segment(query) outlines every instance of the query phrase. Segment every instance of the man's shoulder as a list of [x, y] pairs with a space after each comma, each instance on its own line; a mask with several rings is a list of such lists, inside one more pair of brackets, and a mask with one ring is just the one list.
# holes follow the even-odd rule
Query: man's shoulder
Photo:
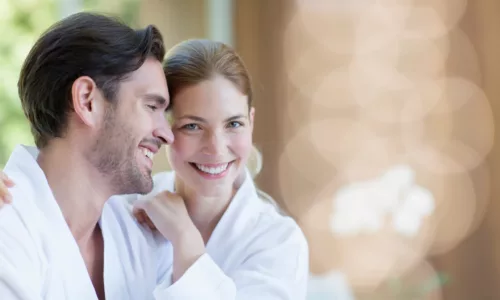
[[[40, 232], [37, 225], [29, 223], [34, 221], [27, 211], [14, 205], [7, 205], [0, 210], [0, 270], [15, 270], [17, 274], [22, 274], [35, 283], [42, 269], [42, 263], [40, 249], [40, 243], [41, 239]], [[5, 276], [0, 271], [0, 277]]]
[[[13, 240], [25, 241], [26, 240], [32, 239], [33, 235], [32, 229], [40, 230], [38, 222], [40, 213], [38, 208], [35, 204], [35, 200], [31, 194], [31, 190], [29, 186], [21, 185], [16, 181], [16, 186], [10, 190], [13, 199], [12, 204], [5, 205], [0, 211], [0, 234], [5, 237], [8, 237]], [[10, 240], [1, 238], [0, 238], [0, 241]]]
[[38, 252], [41, 244], [44, 226], [43, 222], [43, 215], [40, 210], [37, 201], [37, 194], [30, 176], [19, 170], [6, 168], [5, 173], [14, 181], [16, 185], [8, 191], [12, 194], [12, 204], [7, 204], [0, 209], [0, 255], [5, 258], [6, 257], [12, 262], [20, 266], [27, 264], [30, 265], [39, 260], [40, 256]]
[[38, 226], [28, 223], [32, 222], [29, 215], [29, 211], [20, 209], [14, 205], [6, 205], [0, 211], [0, 293], [16, 293], [30, 287], [30, 292], [38, 293], [43, 285], [44, 279], [44, 275], [48, 265], [45, 259], [41, 242], [42, 238], [40, 229], [32, 230]]
[[6, 169], [5, 173], [14, 181], [16, 185], [8, 190], [12, 197], [12, 203], [6, 205], [0, 209], [0, 232], [14, 232], [19, 233], [25, 231], [29, 231], [30, 226], [37, 221], [40, 212], [36, 197], [35, 189], [29, 177], [21, 172], [10, 172]]

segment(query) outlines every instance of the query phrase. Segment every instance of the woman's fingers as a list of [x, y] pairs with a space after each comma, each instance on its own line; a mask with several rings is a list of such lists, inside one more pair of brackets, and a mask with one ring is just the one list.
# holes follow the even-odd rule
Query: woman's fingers
[[2, 181], [5, 186], [11, 188], [9, 187], [13, 187], [15, 185], [14, 183], [5, 173], [1, 172], [0, 173], [0, 181]]
[[154, 231], [156, 230], [156, 226], [153, 223], [150, 218], [146, 216], [146, 223], [151, 230]]
[[7, 195], [2, 196], [3, 203], [4, 202], [8, 204], [11, 204], [12, 202], [12, 197], [10, 193], [5, 194]]
[[137, 220], [140, 224], [147, 225], [152, 231], [157, 230], [156, 227], [151, 220], [147, 215], [147, 214], [144, 210], [140, 209], [134, 209], [133, 213]]
[[5, 203], [9, 203], [9, 205], [12, 201], [12, 197], [8, 189], [14, 185], [12, 181], [3, 173], [0, 173], [0, 201], [3, 207], [4, 202]]

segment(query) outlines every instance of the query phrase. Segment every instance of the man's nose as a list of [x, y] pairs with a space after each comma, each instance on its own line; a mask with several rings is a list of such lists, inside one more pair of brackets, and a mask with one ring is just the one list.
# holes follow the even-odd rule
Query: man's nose
[[167, 121], [166, 119], [162, 118], [162, 119], [157, 127], [153, 132], [153, 136], [161, 140], [165, 144], [169, 145], [173, 143], [174, 141], [174, 137], [171, 126], [170, 125]]

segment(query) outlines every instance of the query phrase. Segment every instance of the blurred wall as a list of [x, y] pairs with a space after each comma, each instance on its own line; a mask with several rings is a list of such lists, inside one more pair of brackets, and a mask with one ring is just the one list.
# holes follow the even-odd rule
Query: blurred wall
[[[287, 85], [286, 81], [290, 79], [285, 65], [286, 53], [295, 51], [283, 47], [292, 33], [287, 29], [297, 5], [293, 1], [239, 0], [236, 7], [236, 47], [250, 67], [258, 94], [256, 98], [257, 115], [255, 141], [261, 148], [264, 155], [264, 167], [258, 181], [261, 187], [273, 196], [295, 216], [301, 216], [311, 208], [313, 199], [336, 175], [336, 170], [321, 158], [309, 155], [312, 146], [305, 142], [295, 145], [297, 153], [302, 151], [302, 162], [296, 162], [302, 169], [290, 167], [291, 162], [283, 162], [282, 156], [291, 137], [306, 120], [305, 116], [311, 111], [310, 95], [300, 95], [301, 91]], [[443, 287], [442, 299], [500, 299], [500, 289], [498, 283], [500, 276], [500, 220], [500, 206], [496, 200], [500, 195], [500, 186], [496, 184], [500, 175], [500, 158], [498, 133], [495, 131], [495, 142], [489, 157], [467, 172], [474, 190], [469, 199], [453, 192], [453, 187], [448, 192], [451, 206], [469, 205], [459, 201], [453, 203], [453, 196], [473, 204], [470, 209], [476, 210], [474, 223], [467, 229], [446, 230], [438, 237], [443, 240], [457, 238], [458, 245], [450, 251], [431, 257], [434, 271], [447, 273], [451, 281]], [[469, 1], [462, 20], [450, 34], [450, 45], [446, 70], [447, 76], [461, 76], [478, 85], [487, 97], [495, 119], [500, 116], [500, 106], [496, 100], [500, 95], [500, 37], [498, 33], [500, 21], [497, 16], [500, 11], [500, 2], [487, 0]], [[340, 246], [324, 237], [329, 235], [321, 225], [316, 228], [310, 222], [305, 229], [311, 244], [311, 270], [317, 274], [326, 273], [328, 269], [342, 266], [343, 253], [335, 250]], [[478, 116], [472, 108], [469, 116], [466, 111], [461, 113], [452, 130], [463, 132], [471, 139], [475, 134], [480, 141], [482, 128], [477, 126]], [[327, 76], [324, 65], [339, 66], [348, 59], [342, 55], [332, 56], [325, 54], [316, 66], [317, 74], [309, 74], [302, 76]], [[448, 227], [460, 228], [461, 218], [452, 218], [441, 222]], [[431, 123], [431, 131], [441, 132], [447, 123], [442, 123], [438, 120]], [[320, 210], [315, 213], [314, 223], [320, 223], [329, 216]], [[454, 1], [435, 1], [452, 12]], [[461, 244], [458, 239], [459, 231], [472, 230]], [[451, 187], [454, 183], [458, 193], [462, 181], [457, 178], [448, 180]], [[293, 101], [298, 113], [291, 114], [287, 109]], [[331, 28], [331, 38], [334, 44], [336, 31]], [[313, 173], [321, 174], [312, 180], [306, 178]], [[307, 47], [295, 43], [298, 52]], [[366, 273], [372, 271], [368, 263], [364, 265]], [[339, 34], [338, 39], [341, 44], [346, 38]], [[283, 179], [283, 169], [291, 171]], [[363, 273], [363, 266], [359, 266], [359, 271]], [[322, 13], [318, 13], [318, 18], [322, 18]], [[342, 92], [337, 97], [345, 97]], [[437, 292], [434, 299], [440, 298]]]
[[183, 40], [191, 38], [203, 38], [206, 34], [205, 26], [207, 22], [206, 17], [206, 6], [204, 0], [190, 0], [186, 1], [180, 0], [144, 0], [141, 2], [140, 15], [140, 22], [142, 26], [153, 24], [159, 27], [163, 35], [167, 49]]
[[[451, 284], [445, 288], [445, 299], [500, 299], [500, 287], [498, 283], [500, 276], [500, 205], [498, 201], [500, 194], [500, 136], [496, 129], [493, 148], [485, 162], [490, 171], [489, 205], [483, 222], [477, 230], [459, 246], [451, 251], [434, 259], [436, 267], [450, 273], [452, 280]], [[500, 38], [498, 34], [500, 27], [500, 20], [498, 16], [500, 9], [500, 1], [479, 0], [477, 1], [468, 1], [467, 10], [460, 25], [469, 38], [477, 54], [480, 76], [472, 76], [483, 89], [489, 100], [495, 120], [500, 120], [500, 105], [497, 100], [500, 96]], [[467, 75], [475, 74], [466, 68], [472, 63], [458, 56], [449, 63], [449, 69]], [[475, 126], [465, 117], [462, 121], [470, 127]], [[478, 193], [485, 192], [479, 190]]]
[[[498, 133], [494, 132], [495, 141], [491, 152], [485, 160], [476, 159], [469, 168], [445, 175], [420, 169], [413, 160], [408, 163], [427, 176], [417, 176], [417, 180], [430, 186], [437, 198], [437, 211], [441, 219], [431, 218], [425, 229], [433, 234], [420, 236], [400, 249], [401, 243], [393, 241], [391, 234], [366, 239], [333, 239], [326, 225], [331, 204], [322, 202], [325, 185], [331, 192], [347, 182], [338, 175], [341, 169], [334, 166], [326, 158], [314, 154], [317, 149], [304, 138], [296, 138], [308, 124], [311, 112], [315, 109], [311, 103], [312, 94], [324, 87], [306, 81], [329, 76], [329, 67], [341, 67], [350, 57], [344, 53], [322, 53], [320, 46], [310, 50], [302, 43], [294, 42], [291, 36], [305, 34], [291, 26], [299, 1], [283, 0], [234, 0], [234, 45], [247, 64], [254, 81], [256, 116], [254, 140], [264, 157], [264, 167], [257, 180], [258, 185], [276, 199], [303, 227], [311, 245], [311, 272], [322, 275], [333, 269], [344, 269], [357, 281], [355, 287], [359, 295], [371, 294], [362, 288], [365, 279], [361, 274], [391, 274], [383, 265], [408, 265], [401, 277], [422, 281], [444, 271], [451, 281], [443, 287], [443, 293], [431, 293], [427, 299], [500, 299], [500, 288], [497, 282], [500, 277], [500, 205], [496, 200], [500, 194], [500, 186], [495, 185], [500, 177], [500, 155]], [[496, 100], [500, 93], [497, 82], [500, 78], [500, 38], [498, 34], [500, 2], [488, 0], [469, 1], [460, 22], [450, 31], [446, 65], [437, 75], [460, 76], [477, 85], [486, 94], [495, 119], [500, 115], [500, 107]], [[207, 37], [207, 2], [202, 0], [144, 0], [141, 8], [142, 24], [156, 23], [162, 31], [168, 47], [186, 38]], [[488, 139], [489, 127], [482, 130], [480, 112], [473, 106], [447, 118], [433, 117], [425, 120], [426, 134], [438, 139], [445, 135], [459, 133], [460, 137], [480, 145], [483, 152], [489, 149]], [[360, 143], [359, 147], [367, 151], [366, 174], [351, 176], [368, 177], [389, 166], [388, 162], [376, 159], [381, 150], [376, 144]], [[290, 59], [298, 60], [300, 51], [320, 53], [319, 59], [303, 63], [312, 73], [293, 75], [290, 70]], [[358, 120], [360, 112], [349, 109], [341, 104], [333, 114], [327, 109], [315, 113], [319, 120], [334, 117]], [[331, 47], [349, 40], [350, 35], [342, 30], [340, 19], [338, 28], [331, 29]], [[366, 124], [382, 130], [390, 140], [400, 129], [374, 122]], [[454, 1], [422, 1], [435, 4], [452, 12]], [[346, 146], [335, 139], [341, 131], [335, 129], [327, 139], [340, 148]], [[331, 97], [349, 99], [349, 95], [339, 85]], [[156, 171], [166, 169], [166, 159], [162, 156], [157, 156]], [[453, 157], [459, 160], [463, 158], [468, 163], [473, 160], [461, 152]], [[319, 11], [318, 18], [335, 18]], [[438, 246], [429, 251], [434, 240], [438, 240]], [[449, 97], [453, 97], [453, 89], [448, 89]], [[446, 198], [445, 202], [439, 204], [439, 197]], [[426, 53], [420, 53], [425, 64]], [[302, 80], [303, 86], [292, 85]], [[462, 188], [467, 185], [466, 193], [462, 193]], [[413, 255], [415, 249], [423, 250]], [[429, 61], [434, 53], [428, 53]], [[322, 1], [310, 0], [315, 4]], [[394, 150], [400, 146], [394, 143]], [[374, 275], [368, 279], [379, 278]]]

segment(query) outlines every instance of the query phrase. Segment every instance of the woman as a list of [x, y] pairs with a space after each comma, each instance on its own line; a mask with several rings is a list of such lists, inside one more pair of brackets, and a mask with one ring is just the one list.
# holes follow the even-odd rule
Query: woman
[[[177, 292], [170, 294], [155, 295], [157, 299], [164, 299], [171, 295], [183, 295], [183, 299], [305, 299], [308, 274], [308, 245], [300, 229], [291, 218], [280, 215], [272, 204], [260, 199], [251, 177], [245, 166], [251, 153], [254, 116], [251, 85], [248, 73], [240, 57], [229, 47], [221, 43], [205, 40], [188, 40], [174, 47], [167, 55], [165, 67], [172, 104], [167, 116], [171, 122], [176, 142], [167, 148], [168, 161], [174, 171], [157, 174], [154, 178], [154, 190], [145, 197], [133, 196], [134, 213], [140, 223], [144, 223], [157, 230], [169, 241], [170, 255], [165, 258], [170, 266], [171, 281], [163, 283], [169, 287], [163, 290]], [[0, 194], [4, 202], [9, 203], [7, 188], [15, 184], [3, 176]]]

